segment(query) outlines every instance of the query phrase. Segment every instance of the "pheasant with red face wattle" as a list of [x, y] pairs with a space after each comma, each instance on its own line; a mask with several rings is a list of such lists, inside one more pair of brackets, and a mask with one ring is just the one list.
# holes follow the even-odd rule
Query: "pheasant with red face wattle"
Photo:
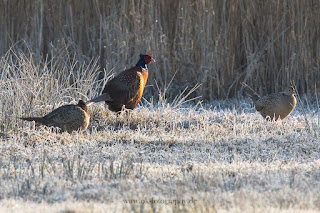
[[99, 102], [105, 101], [111, 111], [118, 112], [122, 110], [123, 106], [127, 109], [134, 109], [141, 100], [146, 83], [147, 82], [148, 74], [147, 64], [150, 64], [152, 59], [151, 55], [146, 55], [140, 54], [140, 58], [137, 64], [133, 67], [122, 72], [107, 83], [103, 90], [101, 95], [92, 99], [88, 103], [88, 105]]

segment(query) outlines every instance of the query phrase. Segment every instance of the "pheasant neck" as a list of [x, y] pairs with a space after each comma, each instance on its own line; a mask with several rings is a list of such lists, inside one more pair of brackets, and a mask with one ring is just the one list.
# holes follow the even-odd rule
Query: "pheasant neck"
[[143, 58], [140, 58], [140, 59], [136, 65], [137, 66], [142, 68], [146, 70], [147, 70], [147, 66]]

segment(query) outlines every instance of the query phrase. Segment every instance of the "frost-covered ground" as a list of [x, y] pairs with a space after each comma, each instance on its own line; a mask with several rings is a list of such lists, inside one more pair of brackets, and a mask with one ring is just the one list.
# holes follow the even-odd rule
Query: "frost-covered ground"
[[[318, 104], [316, 100], [302, 98], [303, 100], [289, 117], [280, 122], [267, 122], [254, 109], [251, 100], [240, 98], [236, 100], [217, 101], [207, 105], [183, 103], [189, 99], [187, 89], [184, 93], [156, 83], [150, 78], [141, 104], [133, 112], [117, 115], [108, 111], [103, 103], [91, 107], [91, 123], [89, 129], [81, 134], [57, 133], [46, 127], [34, 127], [34, 123], [22, 121], [16, 117], [23, 115], [41, 116], [63, 104], [76, 103], [80, 97], [87, 100], [99, 94], [103, 83], [97, 79], [98, 68], [95, 61], [88, 63], [59, 56], [55, 56], [50, 63], [36, 61], [32, 56], [27, 56], [19, 52], [9, 52], [0, 59], [0, 212], [151, 212], [177, 212], [181, 211], [198, 212], [228, 211], [237, 212], [298, 212], [303, 211], [320, 212], [320, 140]], [[105, 76], [113, 74], [106, 71]]]
[[[0, 138], [0, 212], [41, 212], [45, 211], [58, 212], [118, 212], [122, 211], [133, 212], [176, 212], [180, 211], [203, 212], [223, 211], [242, 212], [320, 212], [320, 154], [319, 123], [316, 104], [304, 109], [299, 105], [286, 120], [275, 122], [266, 122], [254, 109], [250, 100], [233, 100], [227, 101], [215, 102], [207, 106], [155, 106], [144, 104], [128, 114], [115, 115], [107, 110], [102, 103], [90, 108], [92, 116], [90, 128], [82, 134], [56, 133], [45, 127], [34, 128], [33, 123], [18, 121], [17, 127], [11, 131], [7, 130]], [[33, 109], [35, 114], [42, 114], [50, 110], [41, 106]]]

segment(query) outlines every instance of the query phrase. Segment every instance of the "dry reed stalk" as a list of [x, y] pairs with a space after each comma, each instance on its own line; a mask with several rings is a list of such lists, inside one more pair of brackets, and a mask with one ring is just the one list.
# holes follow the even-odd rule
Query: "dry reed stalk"
[[[192, 87], [198, 83], [203, 84], [195, 94], [201, 95], [203, 99], [211, 101], [217, 98], [234, 97], [239, 89], [239, 81], [246, 80], [259, 94], [280, 91], [292, 81], [296, 83], [299, 92], [315, 93], [315, 85], [320, 79], [319, 65], [320, 49], [319, 35], [320, 27], [320, 10], [318, 2], [301, 0], [297, 1], [284, 0], [248, 1], [207, 0], [195, 1], [188, 0], [172, 1], [131, 1], [127, 0], [87, 1], [83, 0], [77, 1], [50, 0], [16, 1], [0, 1], [0, 25], [1, 29], [0, 54], [4, 55], [13, 44], [23, 52], [29, 51], [21, 41], [25, 41], [38, 62], [57, 54], [57, 50], [67, 49], [69, 59], [90, 61], [94, 58], [98, 58], [101, 69], [120, 71], [135, 63], [139, 53], [151, 53], [158, 62], [152, 65], [149, 84], [153, 84], [154, 78], [162, 88], [176, 71], [177, 73], [172, 86], [180, 92], [187, 86]], [[148, 97], [157, 93], [156, 88], [150, 87], [145, 91]], [[98, 71], [101, 79], [104, 72]]]

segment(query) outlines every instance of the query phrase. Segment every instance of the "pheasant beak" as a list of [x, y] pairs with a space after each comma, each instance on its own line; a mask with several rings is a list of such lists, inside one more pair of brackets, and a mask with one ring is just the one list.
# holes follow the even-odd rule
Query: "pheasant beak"
[[153, 58], [150, 59], [154, 62], [155, 62], [157, 61]]

